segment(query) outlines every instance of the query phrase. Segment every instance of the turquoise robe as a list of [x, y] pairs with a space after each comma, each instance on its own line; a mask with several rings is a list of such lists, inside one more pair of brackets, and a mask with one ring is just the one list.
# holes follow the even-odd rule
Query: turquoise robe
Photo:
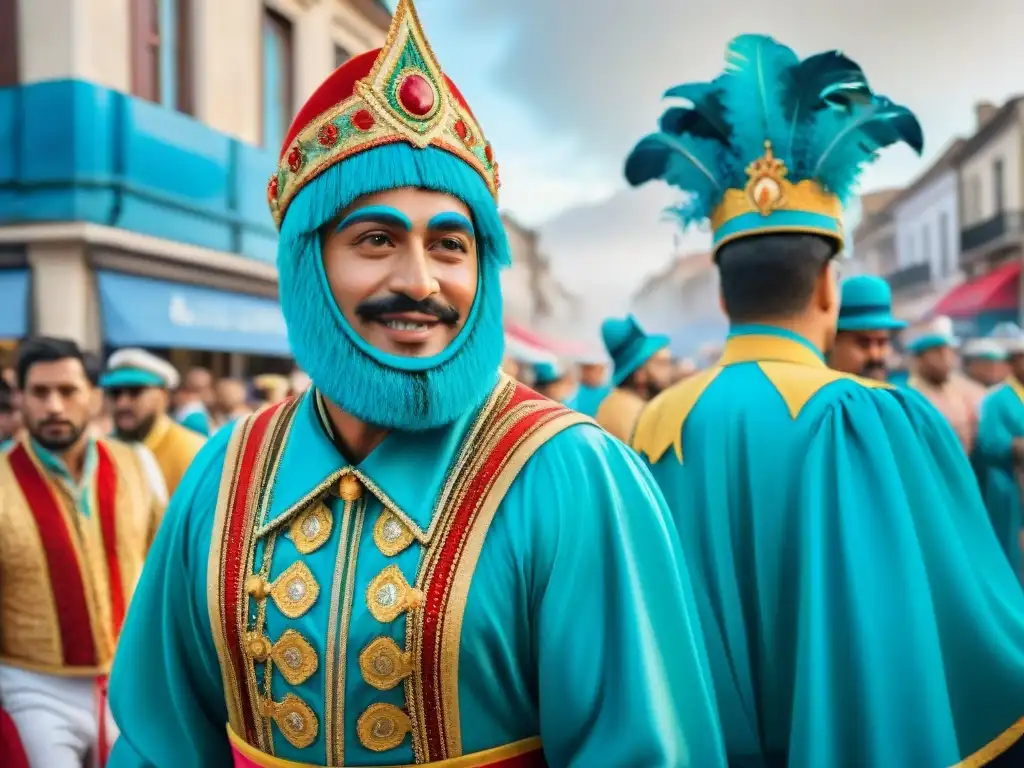
[[[694, 766], [714, 768], [725, 764], [710, 674], [682, 553], [661, 494], [637, 456], [594, 425], [586, 423], [567, 428], [544, 444], [520, 472], [503, 501], [487, 535], [465, 607], [458, 680], [463, 751], [470, 754], [540, 734], [549, 766]], [[215, 505], [229, 433], [214, 434], [198, 456], [170, 504], [131, 606], [111, 677], [110, 700], [120, 733], [109, 768], [224, 768], [232, 763], [225, 728], [228, 717], [207, 604], [207, 567]], [[364, 682], [359, 653], [383, 633], [405, 648], [405, 617], [383, 625], [368, 612], [368, 585], [390, 563], [397, 566], [412, 585], [422, 547], [417, 541], [393, 558], [383, 555], [374, 542], [375, 522], [382, 513], [381, 492], [421, 534], [429, 530], [435, 501], [474, 413], [447, 427], [419, 433], [393, 433], [356, 468], [379, 489], [363, 494], [364, 505], [352, 525], [355, 563], [339, 550], [343, 506], [335, 498], [330, 539], [314, 553], [301, 556], [288, 538], [278, 537], [272, 556], [271, 579], [301, 557], [320, 586], [319, 598], [301, 619], [288, 619], [267, 599], [267, 635], [274, 640], [287, 629], [299, 630], [323, 661], [328, 640], [335, 572], [353, 572], [352, 603], [343, 664], [344, 698], [331, 709], [334, 722], [344, 728], [344, 754], [335, 753], [332, 764], [351, 766], [413, 764], [414, 757], [408, 736], [399, 747], [378, 753], [362, 746], [356, 720], [370, 705], [381, 701], [404, 707], [403, 686], [380, 691]], [[284, 448], [268, 515], [274, 518], [348, 464], [331, 440], [315, 396], [307, 394], [298, 409]], [[320, 725], [316, 741], [297, 749], [273, 726], [277, 757], [315, 765], [326, 765], [324, 661], [314, 674], [298, 686], [274, 677], [274, 699], [294, 693], [312, 708]]]
[[1015, 475], [1012, 458], [1012, 444], [1014, 439], [1024, 438], [1024, 385], [1014, 380], [1000, 385], [987, 395], [983, 402], [979, 427], [973, 459], [992, 524], [1015, 573], [1024, 579], [1024, 564], [1021, 551], [1021, 533], [1024, 528], [1024, 510], [1022, 506], [1022, 489]]
[[690, 566], [712, 668], [730, 765], [823, 768], [850, 766], [877, 768], [945, 768], [982, 749], [1008, 731], [1007, 741], [1024, 732], [1024, 672], [1024, 596], [999, 549], [968, 462], [948, 424], [919, 394], [829, 370], [815, 347], [797, 335], [762, 325], [733, 330], [719, 365], [682, 382], [650, 402], [637, 427], [632, 445], [648, 460], [672, 510]]
[[611, 386], [592, 387], [581, 384], [573, 398], [571, 398], [567, 405], [574, 410], [592, 418], [596, 416], [597, 411], [601, 403], [611, 390]]

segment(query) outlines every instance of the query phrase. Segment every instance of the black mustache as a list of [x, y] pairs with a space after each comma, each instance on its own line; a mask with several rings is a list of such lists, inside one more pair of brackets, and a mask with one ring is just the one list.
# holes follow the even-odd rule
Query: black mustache
[[861, 375], [867, 375], [874, 371], [883, 372], [887, 371], [887, 367], [885, 363], [881, 362], [869, 362], [863, 366]]
[[44, 427], [53, 426], [61, 426], [74, 427], [73, 423], [67, 420], [63, 419], [48, 419], [39, 423], [40, 428]]
[[412, 312], [433, 316], [446, 325], [455, 325], [460, 318], [460, 313], [454, 308], [431, 297], [421, 300], [415, 300], [403, 294], [394, 294], [389, 296], [375, 299], [370, 299], [359, 304], [356, 308], [356, 314], [365, 321], [378, 320], [385, 315]]

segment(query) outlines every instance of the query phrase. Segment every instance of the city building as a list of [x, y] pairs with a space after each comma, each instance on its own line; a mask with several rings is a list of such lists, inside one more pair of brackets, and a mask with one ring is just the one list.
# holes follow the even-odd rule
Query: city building
[[371, 0], [0, 0], [0, 296], [0, 337], [9, 342], [29, 332], [69, 336], [95, 352], [135, 344], [162, 352], [180, 367], [197, 363], [234, 375], [289, 368], [287, 338], [276, 296], [276, 233], [266, 203], [266, 186], [292, 115], [328, 73], [347, 58], [382, 44], [391, 18], [383, 3]]
[[859, 202], [860, 213], [858, 222], [852, 232], [852, 244], [849, 272], [879, 275], [885, 274], [895, 269], [897, 264], [895, 223], [889, 203], [902, 191], [898, 187], [861, 195]]
[[959, 221], [958, 178], [955, 163], [965, 141], [957, 139], [942, 151], [937, 159], [904, 189], [888, 201], [886, 207], [891, 213], [896, 239], [896, 259], [894, 267], [883, 274], [893, 290], [894, 309], [900, 317], [912, 323], [920, 321], [944, 294], [964, 279], [959, 258]]
[[1020, 322], [1024, 303], [1021, 269], [1024, 258], [1024, 94], [1009, 100], [1001, 108], [985, 102], [976, 105], [976, 133], [964, 142], [956, 157], [959, 194], [959, 234], [960, 266], [970, 279], [951, 291], [936, 304], [933, 313], [953, 317], [960, 335], [986, 334], [997, 324], [1005, 321]]
[[678, 357], [697, 357], [703, 348], [720, 343], [727, 336], [728, 324], [720, 306], [718, 274], [709, 252], [679, 254], [665, 268], [647, 278], [631, 297], [631, 310], [647, 332], [662, 333], [670, 336], [672, 353]]
[[546, 256], [541, 252], [538, 232], [523, 226], [508, 215], [502, 216], [510, 246], [512, 265], [502, 273], [502, 288], [507, 335], [510, 351], [526, 361], [534, 357], [549, 359], [553, 356], [577, 354], [580, 350], [577, 332], [581, 321], [582, 299], [570, 292], [556, 277]]

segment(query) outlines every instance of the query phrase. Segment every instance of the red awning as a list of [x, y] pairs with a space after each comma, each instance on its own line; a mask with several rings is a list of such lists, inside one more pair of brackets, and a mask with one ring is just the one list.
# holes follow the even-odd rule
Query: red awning
[[505, 327], [506, 333], [536, 348], [547, 351], [559, 356], [564, 355], [570, 356], [581, 353], [583, 347], [568, 342], [551, 339], [514, 323], [506, 322]]
[[1015, 310], [1020, 304], [1020, 282], [1022, 265], [1018, 260], [1002, 266], [987, 274], [962, 284], [953, 289], [934, 306], [932, 315], [944, 315], [955, 318], [967, 318], [988, 312]]

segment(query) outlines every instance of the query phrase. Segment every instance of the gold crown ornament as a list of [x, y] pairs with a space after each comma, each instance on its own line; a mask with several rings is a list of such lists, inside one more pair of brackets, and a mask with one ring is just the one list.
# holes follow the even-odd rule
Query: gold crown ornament
[[451, 153], [469, 164], [482, 178], [496, 201], [500, 184], [498, 164], [476, 120], [458, 88], [443, 73], [423, 31], [411, 0], [399, 0], [384, 47], [350, 59], [328, 76], [300, 110], [290, 128], [281, 150], [278, 168], [268, 183], [268, 201], [278, 229], [290, 202], [303, 186], [331, 166], [368, 149], [402, 141], [420, 149], [433, 146]]
[[[788, 169], [785, 163], [774, 155], [771, 141], [764, 141], [764, 155], [750, 163], [745, 170], [748, 180], [744, 189], [727, 189], [721, 202], [713, 211], [710, 218], [713, 231], [718, 231], [726, 223], [740, 216], [753, 213], [766, 217], [777, 211], [811, 212], [827, 217], [841, 227], [842, 205], [837, 196], [827, 193], [815, 180], [807, 179], [794, 184], [787, 179]], [[808, 231], [819, 232], [816, 227], [807, 227]], [[786, 231], [795, 231], [792, 226]], [[724, 240], [715, 244], [722, 245]]]

